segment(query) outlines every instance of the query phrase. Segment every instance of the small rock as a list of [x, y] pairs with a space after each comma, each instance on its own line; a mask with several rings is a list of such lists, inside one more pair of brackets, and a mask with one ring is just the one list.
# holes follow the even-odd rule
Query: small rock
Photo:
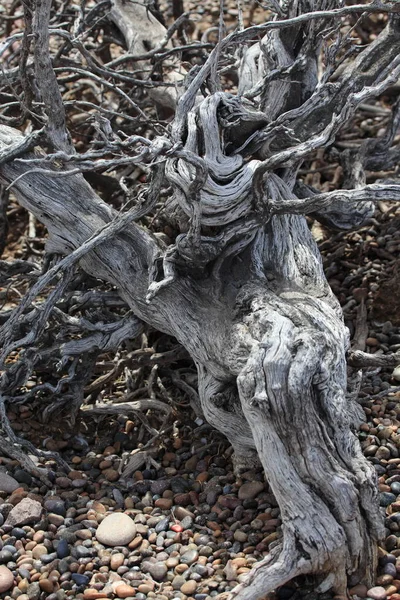
[[151, 564], [148, 569], [151, 576], [154, 580], [159, 582], [163, 580], [164, 579], [166, 575], [168, 570], [165, 564], [161, 562], [156, 562], [158, 563]]
[[229, 560], [226, 565], [223, 571], [224, 571], [227, 581], [235, 581], [237, 576], [237, 570], [236, 566], [232, 563], [232, 560]]
[[238, 529], [234, 532], [234, 539], [239, 542], [243, 543], [247, 541], [247, 534], [244, 532]]
[[375, 586], [377, 587], [370, 588], [367, 593], [368, 598], [372, 598], [374, 600], [385, 600], [387, 596], [387, 592], [386, 592], [385, 588], [384, 588], [380, 586]]
[[14, 581], [14, 577], [12, 573], [8, 568], [4, 566], [0, 566], [0, 593], [6, 592], [8, 590], [12, 587]]
[[193, 549], [194, 550], [189, 550], [182, 555], [180, 559], [181, 563], [188, 565], [190, 565], [194, 563], [197, 559], [199, 555], [197, 550]]
[[168, 530], [170, 521], [169, 518], [163, 518], [157, 523], [155, 527], [155, 531], [156, 533], [160, 533]]
[[[384, 507], [388, 506], [394, 502], [396, 501], [396, 496], [393, 494], [389, 492], [381, 492], [379, 498], [380, 506]], [[370, 588], [373, 589], [375, 588]]]
[[190, 580], [186, 582], [181, 586], [180, 591], [184, 594], [188, 596], [193, 595], [197, 588], [197, 582], [193, 580]]
[[12, 553], [8, 551], [3, 549], [4, 550], [0, 551], [0, 563], [7, 563], [12, 560], [13, 556], [13, 554]]
[[130, 597], [134, 597], [135, 595], [135, 589], [129, 585], [123, 583], [121, 584], [116, 586], [115, 591], [116, 597], [119, 598], [124, 599]]
[[17, 469], [14, 474], [14, 478], [20, 483], [23, 483], [27, 485], [27, 486], [31, 486], [32, 482], [32, 476], [27, 472], [21, 469]]
[[190, 482], [182, 477], [174, 477], [174, 478], [170, 480], [170, 489], [176, 494], [184, 493], [190, 489]]
[[47, 554], [48, 550], [47, 547], [41, 544], [39, 544], [33, 549], [32, 554], [33, 558], [36, 559], [40, 559], [41, 556]]
[[392, 578], [396, 578], [397, 576], [397, 570], [395, 565], [391, 563], [387, 563], [384, 567], [384, 572], [387, 576], [388, 575], [392, 576]]
[[15, 479], [9, 475], [3, 472], [0, 472], [0, 490], [9, 494], [13, 492], [18, 488], [20, 487], [19, 482]]
[[361, 598], [366, 598], [368, 590], [366, 586], [362, 584], [358, 584], [350, 589], [349, 592], [350, 595], [356, 595]]
[[11, 510], [6, 520], [6, 525], [15, 526], [37, 523], [40, 519], [42, 514], [42, 508], [41, 504], [37, 501], [30, 498], [24, 498]]
[[388, 448], [385, 446], [380, 446], [376, 452], [375, 456], [377, 457], [375, 458], [387, 460], [390, 458], [391, 454], [389, 448]]
[[57, 528], [61, 526], [64, 522], [64, 517], [55, 513], [50, 513], [47, 518], [48, 518], [49, 523], [50, 523], [56, 526]]
[[171, 584], [173, 589], [176, 590], [180, 589], [185, 582], [186, 582], [185, 578], [181, 575], [176, 575], [172, 581], [172, 583]]
[[103, 474], [109, 482], [114, 482], [118, 480], [119, 478], [119, 472], [114, 469], [110, 468], [103, 471]]
[[89, 589], [84, 590], [84, 600], [95, 600], [105, 598], [109, 597], [108, 596], [108, 594], [102, 591], [99, 591], [95, 589], [87, 588]]
[[110, 566], [111, 570], [116, 571], [119, 567], [123, 565], [124, 561], [125, 558], [123, 553], [116, 553], [111, 555], [110, 564]]
[[72, 481], [72, 487], [76, 489], [80, 488], [84, 488], [88, 484], [88, 480], [86, 479], [81, 478], [77, 478]]
[[29, 598], [29, 600], [39, 600], [41, 594], [41, 590], [39, 584], [35, 582], [29, 585], [26, 592]]
[[60, 539], [60, 540], [57, 546], [57, 557], [60, 559], [66, 558], [70, 553], [68, 543], [66, 539]]
[[189, 505], [193, 502], [189, 493], [179, 493], [174, 496], [174, 503], [180, 506], [187, 506]]
[[66, 489], [70, 487], [72, 483], [71, 479], [65, 476], [61, 476], [63, 477], [57, 477], [55, 481], [56, 485], [64, 489]]
[[152, 494], [155, 495], [159, 495], [161, 496], [164, 492], [170, 488], [170, 481], [166, 479], [158, 479], [160, 480], [153, 481], [150, 488]]
[[264, 488], [264, 484], [259, 481], [251, 481], [242, 485], [239, 489], [238, 494], [238, 498], [241, 500], [250, 499], [254, 499]]
[[181, 525], [183, 529], [184, 530], [191, 529], [193, 525], [193, 518], [189, 516], [187, 516], [181, 521]]
[[136, 534], [136, 526], [131, 518], [124, 513], [114, 513], [105, 517], [96, 531], [96, 538], [101, 543], [110, 546], [123, 546], [128, 544], [132, 541]]
[[397, 381], [400, 381], [400, 365], [394, 369], [392, 373], [392, 377]]
[[49, 499], [44, 502], [44, 506], [46, 510], [50, 513], [53, 513], [61, 516], [64, 517], [66, 516], [66, 510], [64, 501], [60, 500], [53, 499]]
[[20, 540], [26, 537], [27, 533], [24, 529], [16, 527], [11, 530], [11, 536], [13, 536]]
[[400, 482], [393, 482], [390, 487], [391, 487], [391, 491], [395, 494], [398, 495], [400, 494]]
[[71, 579], [79, 586], [81, 586], [88, 585], [89, 581], [89, 577], [86, 576], [81, 574], [76, 573], [72, 573]]
[[172, 506], [172, 499], [166, 498], [160, 498], [156, 500], [155, 499], [154, 506], [161, 509], [162, 510], [169, 510]]
[[181, 506], [176, 506], [174, 509], [174, 514], [176, 518], [176, 519], [181, 520], [188, 516], [193, 518], [194, 514], [185, 508]]
[[153, 587], [152, 587], [151, 583], [147, 583], [143, 584], [140, 584], [138, 587], [138, 592], [142, 594], [146, 594], [147, 595], [148, 593], [153, 591]]
[[39, 581], [39, 585], [41, 589], [41, 590], [49, 594], [53, 592], [54, 590], [54, 586], [53, 582], [48, 579], [42, 579]]

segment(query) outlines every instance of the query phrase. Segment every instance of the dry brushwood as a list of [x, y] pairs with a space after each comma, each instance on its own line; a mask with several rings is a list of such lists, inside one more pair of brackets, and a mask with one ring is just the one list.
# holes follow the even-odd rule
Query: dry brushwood
[[[365, 184], [365, 169], [379, 169], [398, 154], [399, 102], [394, 102], [384, 137], [367, 141], [352, 155], [341, 153], [346, 188], [322, 192], [304, 185], [298, 172], [311, 152], [332, 145], [343, 127], [350, 122], [358, 109], [388, 91], [397, 94], [400, 71], [400, 16], [396, 1], [345, 6], [336, 0], [270, 2], [262, 24], [239, 27], [224, 36], [221, 23], [216, 46], [191, 39], [185, 13], [167, 30], [142, 2], [106, 0], [85, 10], [63, 10], [63, 28], [57, 22], [56, 1], [32, 0], [25, 11], [26, 33], [11, 33], [1, 49], [6, 58], [1, 76], [4, 102], [0, 130], [0, 177], [2, 185], [48, 229], [48, 253], [65, 256], [42, 274], [33, 269], [28, 295], [1, 321], [0, 340], [3, 373], [0, 389], [4, 402], [26, 401], [47, 387], [17, 393], [41, 362], [52, 361], [55, 351], [45, 327], [50, 321], [60, 334], [59, 363], [70, 370], [61, 380], [50, 412], [69, 403], [75, 412], [84, 401], [96, 358], [142, 332], [142, 322], [177, 339], [195, 361], [198, 374], [198, 411], [232, 443], [237, 473], [260, 462], [281, 510], [283, 538], [243, 582], [226, 595], [231, 600], [257, 600], [298, 575], [314, 574], [318, 590], [344, 595], [349, 584], [373, 582], [382, 527], [374, 470], [363, 456], [355, 432], [362, 418], [353, 393], [348, 395], [346, 354], [350, 345], [340, 306], [325, 278], [321, 258], [306, 221], [308, 214], [334, 228], [355, 228], [372, 214], [376, 201], [400, 201], [399, 182]], [[124, 316], [95, 304], [96, 292], [85, 301], [94, 306], [90, 318], [74, 315], [72, 296], [78, 294], [80, 270], [115, 287], [131, 312]], [[369, 45], [356, 47], [351, 28], [367, 14], [383, 14], [387, 24]], [[129, 201], [126, 211], [103, 201], [82, 173], [105, 195], [107, 182], [113, 181], [113, 194]], [[123, 410], [160, 409], [155, 398], [121, 406]], [[171, 122], [157, 122], [153, 101], [175, 112]], [[352, 366], [379, 364], [357, 349], [349, 355]], [[30, 121], [33, 133], [23, 134], [14, 127]], [[153, 459], [143, 452], [131, 460], [134, 465]], [[90, 409], [102, 413], [120, 409], [108, 405]], [[139, 185], [137, 173], [147, 175], [148, 183]], [[112, 57], [111, 46], [121, 48], [120, 56]], [[83, 151], [85, 138], [93, 137], [92, 145]]]

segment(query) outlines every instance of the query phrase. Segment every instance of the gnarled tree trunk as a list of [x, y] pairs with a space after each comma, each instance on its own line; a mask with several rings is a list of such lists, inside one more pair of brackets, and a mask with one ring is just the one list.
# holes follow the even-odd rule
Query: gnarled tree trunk
[[[328, 0], [318, 7], [326, 13], [304, 19], [301, 14], [312, 12], [312, 2], [292, 3], [281, 20], [235, 33], [221, 41], [180, 99], [171, 132], [150, 142], [143, 140], [131, 162], [159, 162], [146, 199], [150, 207], [163, 182], [173, 186], [168, 209], [182, 230], [169, 248], [134, 221], [148, 210], [146, 203], [122, 217], [104, 203], [79, 174], [62, 174], [52, 162], [30, 156], [33, 163], [12, 159], [25, 150], [25, 139], [12, 128], [0, 128], [2, 147], [0, 170], [2, 183], [11, 185], [19, 201], [48, 227], [50, 251], [71, 256], [65, 267], [78, 259], [84, 271], [115, 284], [137, 317], [174, 337], [187, 349], [198, 367], [200, 406], [207, 420], [227, 436], [234, 449], [237, 472], [253, 466], [259, 459], [281, 510], [283, 539], [230, 595], [233, 600], [257, 600], [299, 574], [316, 574], [321, 592], [331, 588], [338, 594], [345, 594], [348, 583], [372, 583], [376, 564], [376, 543], [382, 533], [374, 471], [362, 454], [354, 431], [362, 419], [358, 405], [347, 396], [346, 355], [350, 343], [339, 305], [325, 279], [319, 254], [304, 217], [309, 212], [338, 227], [354, 227], [370, 214], [374, 200], [400, 198], [399, 185], [364, 185], [362, 172], [353, 173], [353, 190], [320, 194], [297, 181], [298, 170], [306, 153], [331, 141], [343, 123], [353, 115], [358, 103], [383, 92], [399, 75], [400, 28], [395, 16], [373, 44], [366, 48], [335, 82], [316, 79], [321, 39], [336, 3]], [[200, 86], [211, 77], [219, 54], [235, 43], [243, 43], [261, 32], [266, 36], [245, 51], [240, 62], [240, 97], [217, 90], [196, 105]], [[3, 326], [4, 353], [11, 344], [17, 313]], [[76, 155], [67, 159], [78, 169], [85, 166]], [[59, 152], [53, 159], [66, 160]], [[78, 251], [86, 242], [86, 253]]]

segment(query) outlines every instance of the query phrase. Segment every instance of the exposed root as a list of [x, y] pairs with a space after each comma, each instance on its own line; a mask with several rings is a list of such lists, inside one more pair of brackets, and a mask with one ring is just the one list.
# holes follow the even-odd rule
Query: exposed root
[[[277, 588], [299, 575], [309, 573], [311, 565], [309, 561], [303, 559], [298, 552], [292, 550], [290, 553], [285, 552], [281, 546], [276, 546], [269, 554], [252, 569], [246, 581], [236, 586], [225, 599], [228, 600], [258, 600], [267, 595]], [[218, 596], [218, 600], [226, 600], [219, 596]]]
[[13, 459], [18, 461], [23, 469], [39, 480], [48, 487], [52, 487], [52, 484], [47, 476], [47, 470], [43, 468], [39, 468], [28, 455], [23, 452], [18, 442], [14, 443], [6, 440], [4, 437], [0, 436], [0, 449], [1, 453]]
[[244, 472], [257, 470], [261, 468], [261, 462], [259, 456], [255, 450], [241, 448], [232, 444], [234, 449], [234, 453], [232, 457], [233, 467], [234, 473], [236, 477], [240, 477]]

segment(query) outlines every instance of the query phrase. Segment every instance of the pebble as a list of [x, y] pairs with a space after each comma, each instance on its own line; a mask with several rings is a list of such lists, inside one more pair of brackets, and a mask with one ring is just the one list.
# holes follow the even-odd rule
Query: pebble
[[169, 518], [164, 518], [156, 524], [155, 529], [156, 533], [158, 533], [163, 532], [168, 530], [170, 521]]
[[14, 577], [10, 569], [9, 569], [5, 566], [0, 566], [0, 593], [6, 592], [8, 590], [12, 587], [14, 581]]
[[400, 381], [400, 365], [394, 369], [392, 373], [392, 377], [397, 381]]
[[136, 596], [135, 595], [135, 590], [136, 589], [131, 586], [124, 583], [121, 584], [116, 586], [115, 591], [116, 597], [119, 598], [123, 599]]
[[377, 586], [372, 588], [368, 589], [367, 596], [373, 600], [385, 600], [387, 596], [387, 593], [385, 589], [381, 586]]
[[192, 580], [190, 580], [186, 582], [181, 586], [180, 591], [184, 594], [189, 596], [194, 594], [197, 588], [197, 582]]
[[21, 469], [17, 469], [14, 473], [14, 477], [17, 481], [17, 482], [26, 484], [28, 487], [32, 485], [32, 481], [33, 481], [32, 477], [28, 472]]
[[389, 492], [381, 492], [379, 498], [380, 506], [385, 507], [391, 504], [396, 501], [396, 496], [393, 494]]
[[50, 594], [51, 593], [54, 591], [54, 586], [53, 582], [48, 579], [41, 579], [39, 582], [40, 589], [45, 592]]
[[83, 586], [88, 585], [89, 581], [89, 577], [85, 575], [76, 573], [72, 573], [71, 577], [74, 582], [79, 586]]
[[350, 589], [349, 592], [350, 596], [355, 595], [356, 595], [361, 598], [366, 598], [368, 590], [366, 586], [362, 584], [358, 584]]
[[61, 516], [64, 517], [66, 516], [66, 510], [65, 503], [61, 500], [53, 499], [49, 499], [44, 502], [44, 506], [46, 510], [50, 513], [53, 513]]
[[259, 481], [251, 481], [244, 484], [239, 488], [238, 497], [240, 500], [253, 499], [262, 491], [264, 490], [264, 484]]
[[400, 493], [400, 482], [394, 482], [390, 485], [391, 489], [391, 493], [392, 492], [397, 495], [399, 495]]
[[20, 483], [15, 479], [6, 473], [1, 471], [0, 472], [0, 491], [2, 491], [8, 493], [8, 494], [13, 492], [20, 487]]
[[125, 557], [123, 553], [117, 553], [111, 555], [110, 566], [111, 569], [115, 571], [121, 566], [123, 565]]
[[41, 504], [37, 501], [30, 498], [23, 498], [10, 512], [7, 517], [5, 524], [13, 527], [18, 525], [18, 526], [36, 523], [40, 520], [43, 510]]
[[33, 549], [32, 554], [33, 558], [38, 559], [40, 559], [41, 556], [46, 554], [49, 552], [48, 551], [47, 547], [41, 544], [39, 544]]
[[237, 541], [242, 542], [242, 543], [247, 541], [247, 534], [239, 529], [234, 532], [234, 539]]
[[148, 570], [153, 579], [158, 582], [163, 581], [168, 571], [168, 570], [165, 564], [161, 562], [157, 562], [153, 564], [151, 564], [148, 568]]
[[28, 596], [29, 600], [39, 600], [41, 594], [41, 590], [39, 584], [40, 583], [34, 582], [29, 585], [26, 591], [26, 592]]
[[197, 550], [193, 549], [186, 552], [182, 555], [180, 559], [181, 563], [183, 563], [189, 565], [193, 564], [198, 558], [199, 554]]
[[96, 537], [99, 542], [108, 546], [123, 546], [128, 544], [132, 541], [136, 534], [136, 526], [132, 519], [125, 513], [115, 513], [107, 516], [103, 519], [96, 531]]
[[84, 600], [96, 600], [109, 597], [108, 596], [108, 594], [104, 592], [95, 589], [87, 588], [89, 589], [85, 589], [83, 594]]

